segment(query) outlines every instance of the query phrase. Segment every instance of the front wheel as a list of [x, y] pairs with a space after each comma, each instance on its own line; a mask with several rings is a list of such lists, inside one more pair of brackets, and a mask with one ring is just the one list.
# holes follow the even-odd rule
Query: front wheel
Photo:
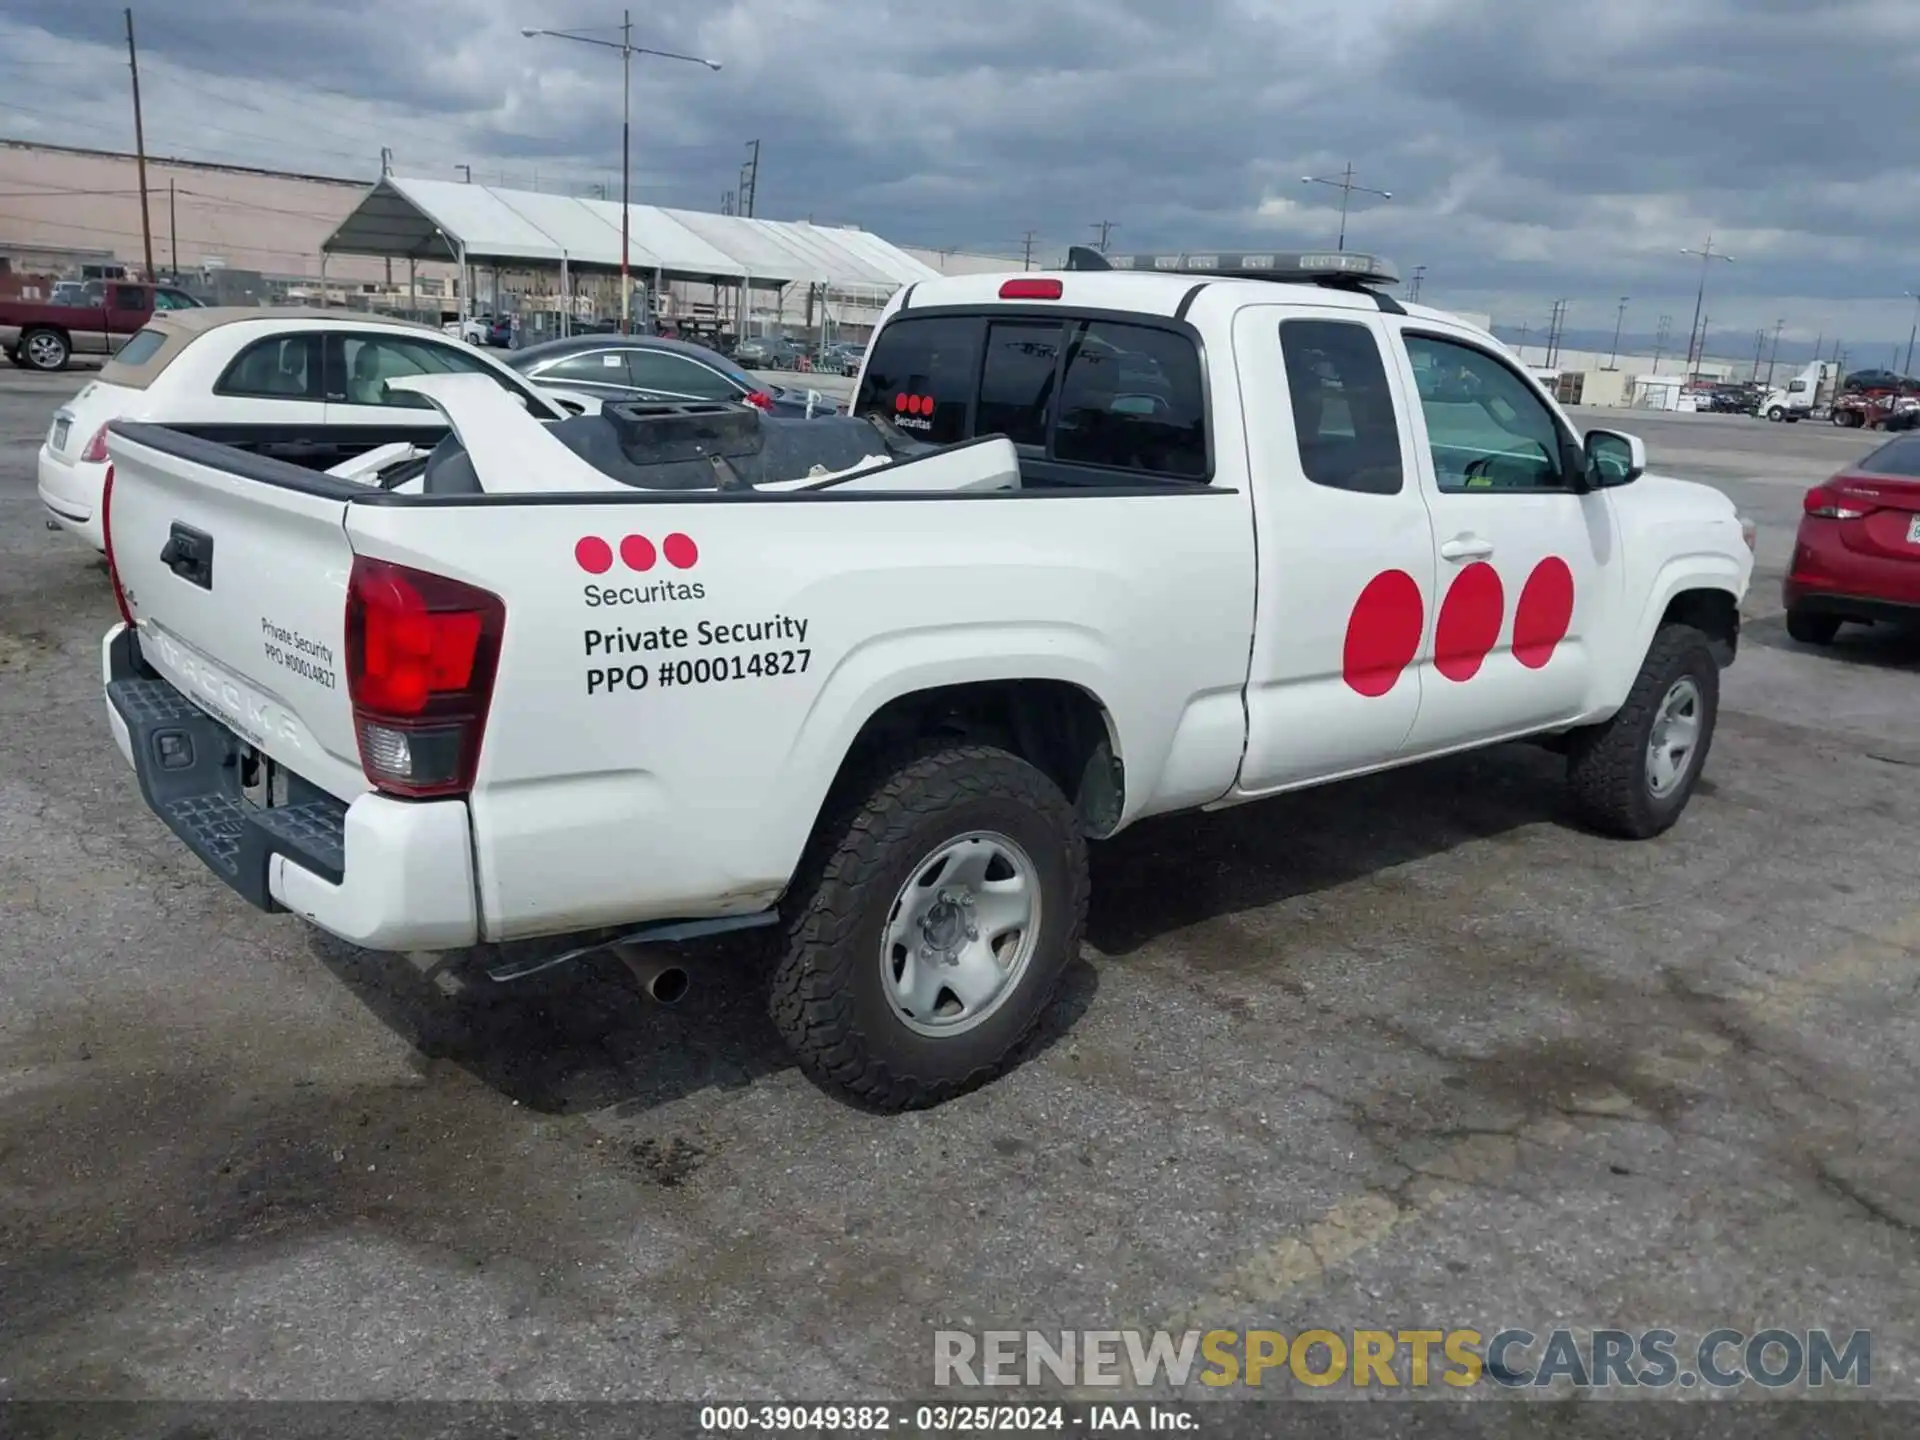
[[1772, 422], [1779, 423], [1785, 419], [1785, 413], [1782, 407], [1774, 406], [1767, 411], [1767, 419]]
[[822, 820], [788, 903], [789, 943], [770, 996], [773, 1022], [809, 1076], [878, 1109], [893, 1111], [932, 1105], [979, 1086], [1005, 1068], [1045, 1011], [1083, 932], [1089, 885], [1085, 843], [1075, 810], [1054, 783], [1029, 763], [1000, 749], [944, 742], [906, 753], [842, 792]]
[[1707, 757], [1717, 720], [1719, 669], [1706, 635], [1690, 626], [1671, 624], [1658, 630], [1624, 705], [1610, 720], [1575, 733], [1570, 742], [1568, 773], [1573, 798], [1584, 819], [1598, 830], [1625, 838], [1649, 838], [1670, 829], [1687, 805]]

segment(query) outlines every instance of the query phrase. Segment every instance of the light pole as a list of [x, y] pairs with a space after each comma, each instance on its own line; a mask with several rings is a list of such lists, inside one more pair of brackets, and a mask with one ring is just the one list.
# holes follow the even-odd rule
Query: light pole
[[1704, 337], [1698, 337], [1707, 274], [1711, 261], [1716, 260], [1733, 263], [1733, 257], [1714, 250], [1712, 237], [1710, 233], [1703, 247], [1697, 250], [1684, 246], [1680, 253], [1699, 257], [1702, 261], [1701, 274], [1692, 329], [1690, 330], [1688, 356], [1688, 380], [1691, 381], [1693, 371], [1696, 367], [1696, 338], [1702, 340], [1698, 357], [1704, 359]]
[[1611, 371], [1617, 369], [1617, 359], [1624, 318], [1630, 297], [1624, 296], [1619, 298], [1616, 322], [1616, 327], [1609, 364], [1607, 369]]
[[1916, 301], [1914, 324], [1910, 328], [1910, 334], [1904, 362], [1901, 373], [1903, 378], [1911, 373], [1916, 330], [1920, 330], [1920, 294], [1910, 291], [1905, 293]]
[[1344, 252], [1344, 242], [1348, 212], [1351, 195], [1356, 190], [1385, 199], [1392, 199], [1391, 192], [1355, 184], [1353, 166], [1349, 161], [1339, 178], [1303, 176], [1302, 183], [1319, 183], [1340, 189], [1342, 193], [1339, 234], [1336, 249]]
[[631, 333], [631, 281], [629, 265], [630, 201], [630, 61], [637, 54], [703, 65], [715, 73], [722, 69], [720, 61], [633, 45], [631, 41], [631, 11], [626, 9], [623, 13], [620, 41], [614, 41], [578, 32], [524, 27], [521, 33], [528, 38], [544, 36], [609, 48], [621, 53], [623, 64], [622, 207], [620, 276], [622, 300], [621, 333]]

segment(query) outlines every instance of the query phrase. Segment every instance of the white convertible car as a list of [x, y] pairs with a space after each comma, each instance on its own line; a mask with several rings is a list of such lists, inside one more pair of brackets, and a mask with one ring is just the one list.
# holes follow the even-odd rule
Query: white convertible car
[[590, 396], [534, 385], [481, 350], [428, 327], [379, 316], [313, 309], [203, 308], [159, 314], [125, 344], [94, 380], [56, 411], [38, 458], [38, 492], [51, 522], [104, 551], [100, 509], [107, 459], [107, 423], [117, 419], [148, 421], [310, 468], [345, 473], [370, 452], [404, 453], [410, 447], [430, 447], [448, 432], [446, 417], [421, 394], [388, 388], [387, 380], [408, 376], [468, 373], [486, 375], [543, 421], [598, 411], [600, 401]]

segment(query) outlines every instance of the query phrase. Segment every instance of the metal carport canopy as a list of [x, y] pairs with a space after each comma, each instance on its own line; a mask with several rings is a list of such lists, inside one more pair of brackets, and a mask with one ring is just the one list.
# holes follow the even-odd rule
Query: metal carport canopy
[[[467, 183], [388, 175], [379, 181], [321, 246], [327, 252], [455, 263], [527, 263], [617, 270], [621, 261], [619, 204]], [[632, 271], [656, 271], [674, 280], [748, 282], [758, 287], [799, 283], [827, 285], [903, 285], [937, 277], [936, 271], [868, 232], [630, 206], [628, 255]]]

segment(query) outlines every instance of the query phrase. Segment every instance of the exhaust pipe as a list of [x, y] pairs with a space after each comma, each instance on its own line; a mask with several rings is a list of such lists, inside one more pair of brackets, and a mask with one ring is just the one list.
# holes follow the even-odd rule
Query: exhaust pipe
[[610, 947], [633, 974], [643, 992], [656, 1003], [671, 1006], [683, 999], [690, 987], [690, 979], [685, 969], [660, 956], [656, 951], [644, 946], [622, 944]]

